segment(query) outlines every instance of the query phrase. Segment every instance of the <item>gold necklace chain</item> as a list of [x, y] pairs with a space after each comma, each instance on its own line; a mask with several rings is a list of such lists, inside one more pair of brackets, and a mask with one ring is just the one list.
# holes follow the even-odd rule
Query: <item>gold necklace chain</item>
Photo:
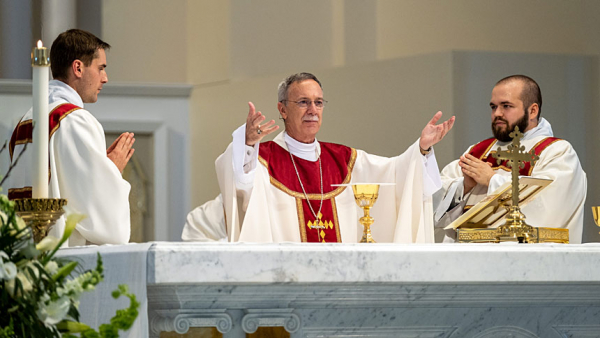
[[[290, 152], [291, 159], [298, 179], [302, 190], [306, 199], [310, 209], [315, 218], [315, 221], [318, 221], [318, 214], [320, 214], [322, 208], [324, 195], [323, 194], [323, 182], [322, 167], [319, 153], [318, 159], [320, 172], [320, 181], [321, 197], [320, 206], [318, 212], [319, 213], [315, 213], [304, 187], [302, 182], [293, 157], [292, 153]], [[317, 151], [316, 148], [315, 151]]]

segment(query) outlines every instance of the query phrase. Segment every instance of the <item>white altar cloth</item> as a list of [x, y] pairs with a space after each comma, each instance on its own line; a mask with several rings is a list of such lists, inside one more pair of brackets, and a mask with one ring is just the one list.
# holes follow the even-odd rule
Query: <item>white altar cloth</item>
[[[149, 328], [149, 335], [156, 338], [162, 330], [185, 332], [191, 327], [214, 326], [227, 337], [243, 337], [260, 326], [283, 326], [294, 337], [504, 337], [510, 334], [515, 338], [544, 337], [600, 337], [600, 244], [567, 245], [555, 244], [315, 244], [176, 243], [157, 242], [150, 245], [104, 246], [61, 250], [61, 256], [94, 257], [95, 251], [124, 259], [106, 260], [105, 271], [126, 283], [132, 279], [132, 272], [146, 265], [146, 291], [133, 287], [143, 304], [148, 304], [148, 313], [140, 313], [139, 323]], [[80, 307], [99, 306], [84, 298]], [[115, 302], [111, 299], [96, 298], [103, 303]]]

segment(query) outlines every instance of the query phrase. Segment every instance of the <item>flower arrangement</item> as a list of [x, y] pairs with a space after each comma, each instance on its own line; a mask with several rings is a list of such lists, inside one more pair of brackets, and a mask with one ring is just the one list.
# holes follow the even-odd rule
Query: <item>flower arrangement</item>
[[69, 237], [78, 222], [86, 216], [67, 212], [66, 229], [61, 239], [49, 236], [45, 238], [36, 245], [33, 240], [31, 228], [14, 212], [14, 203], [4, 195], [0, 195], [0, 338], [25, 337], [119, 337], [119, 330], [128, 330], [137, 317], [139, 304], [134, 295], [128, 292], [127, 286], [121, 285], [112, 294], [114, 298], [124, 296], [130, 298], [130, 305], [127, 309], [119, 310], [109, 323], [100, 325], [98, 332], [79, 321], [79, 298], [83, 292], [94, 290], [95, 286], [103, 280], [103, 268], [101, 256], [98, 255], [96, 269], [85, 271], [77, 275], [75, 271], [80, 263], [62, 258], [55, 257], [56, 252]]

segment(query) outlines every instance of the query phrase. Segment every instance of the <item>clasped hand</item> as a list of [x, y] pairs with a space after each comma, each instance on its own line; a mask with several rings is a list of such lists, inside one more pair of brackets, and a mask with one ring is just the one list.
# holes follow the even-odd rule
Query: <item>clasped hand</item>
[[464, 154], [466, 155], [461, 156], [459, 162], [464, 178], [464, 194], [468, 193], [476, 184], [480, 184], [487, 187], [492, 177], [495, 173], [491, 167], [492, 163], [485, 162], [469, 154]]
[[118, 137], [107, 150], [107, 156], [117, 167], [122, 174], [125, 167], [135, 151], [132, 147], [135, 141], [134, 133], [125, 132]]

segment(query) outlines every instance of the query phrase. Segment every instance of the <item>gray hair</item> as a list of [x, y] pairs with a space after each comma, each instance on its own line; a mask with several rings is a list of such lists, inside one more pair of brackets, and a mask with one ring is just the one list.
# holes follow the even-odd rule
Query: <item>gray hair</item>
[[296, 82], [301, 82], [307, 80], [313, 80], [318, 83], [322, 90], [322, 85], [315, 75], [305, 72], [298, 73], [294, 74], [287, 77], [279, 84], [278, 89], [278, 102], [281, 102], [287, 100], [289, 87]]

